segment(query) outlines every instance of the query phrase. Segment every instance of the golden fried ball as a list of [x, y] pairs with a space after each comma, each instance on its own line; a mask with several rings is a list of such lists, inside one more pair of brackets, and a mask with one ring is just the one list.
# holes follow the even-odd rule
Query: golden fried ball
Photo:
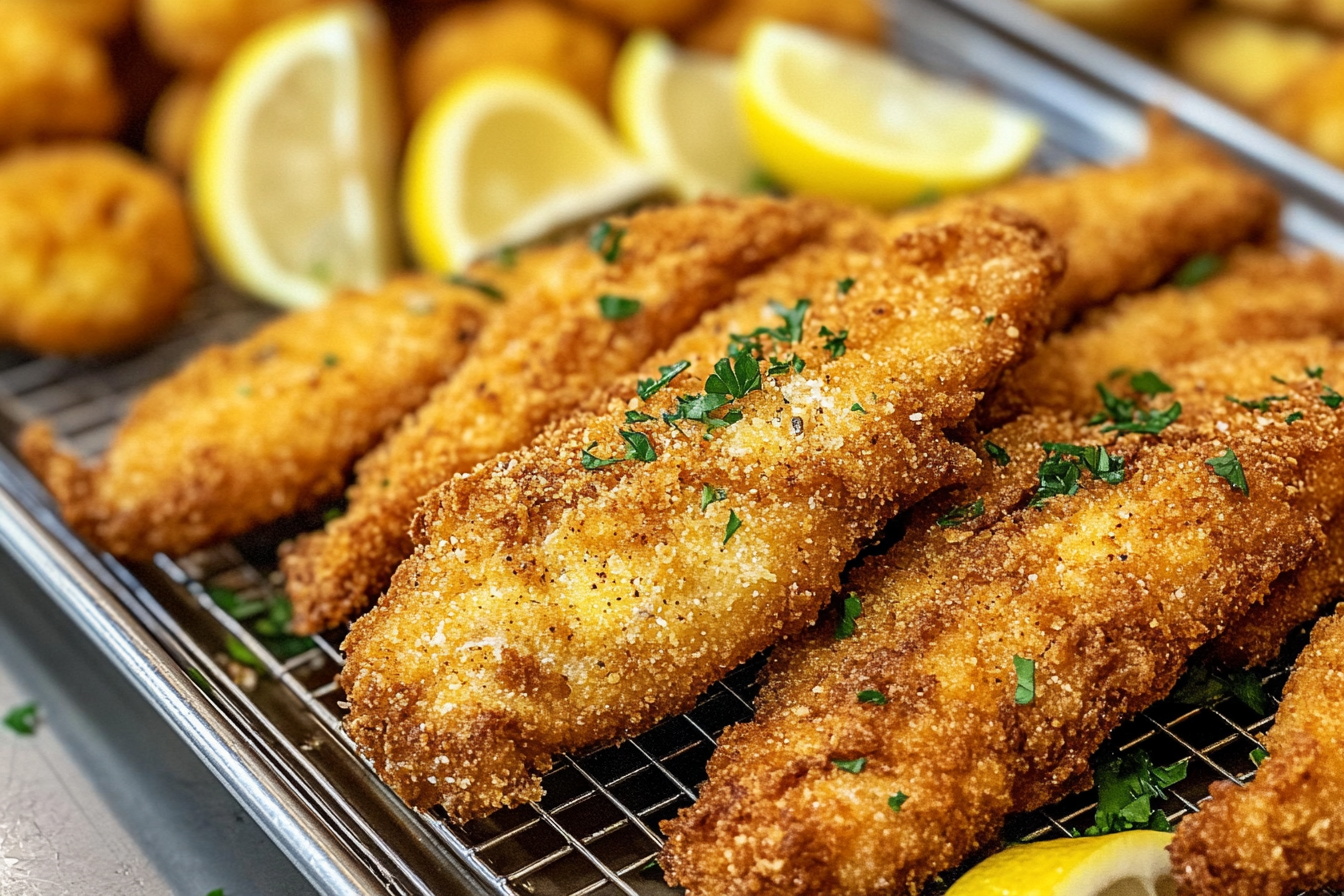
[[170, 179], [114, 143], [86, 143], [21, 150], [0, 161], [0, 338], [39, 352], [83, 354], [117, 351], [143, 342], [177, 317], [196, 276], [197, 262], [182, 196]]
[[211, 81], [207, 76], [184, 75], [173, 81], [160, 95], [153, 108], [146, 128], [146, 148], [152, 158], [165, 168], [178, 176], [184, 175], [188, 168], [197, 130], [209, 96]]
[[408, 114], [417, 116], [438, 92], [471, 71], [490, 65], [506, 65], [530, 69], [566, 82], [601, 109], [607, 105], [608, 82], [616, 50], [616, 37], [602, 24], [537, 0], [491, 0], [451, 8], [433, 21], [412, 44], [403, 64], [403, 81]]
[[132, 0], [0, 0], [0, 10], [17, 9], [40, 12], [87, 33], [98, 35], [109, 35], [121, 29], [129, 19], [132, 7]]
[[726, 54], [735, 54], [753, 23], [764, 18], [778, 19], [816, 28], [849, 39], [876, 44], [881, 43], [884, 37], [883, 20], [872, 0], [726, 0], [712, 16], [689, 30], [682, 40], [692, 48]]
[[1344, 49], [1336, 49], [1330, 56], [1304, 73], [1265, 107], [1265, 118], [1268, 125], [1336, 165], [1344, 168]]
[[176, 67], [201, 72], [215, 72], [239, 44], [255, 30], [293, 12], [322, 5], [328, 0], [140, 0], [139, 13], [141, 28], [149, 44], [159, 56]]
[[1344, 0], [1219, 0], [1219, 6], [1286, 21], [1300, 22], [1338, 32], [1344, 32]]
[[1031, 0], [1034, 4], [1087, 30], [1112, 38], [1141, 43], [1150, 43], [1166, 35], [1176, 23], [1193, 6], [1193, 0]]
[[688, 24], [718, 5], [714, 0], [565, 0], [574, 8], [600, 17], [626, 29], [649, 28], [674, 29]]
[[0, 7], [0, 148], [46, 138], [106, 136], [116, 131], [120, 119], [122, 102], [113, 83], [108, 57], [100, 42], [53, 18], [23, 9]]

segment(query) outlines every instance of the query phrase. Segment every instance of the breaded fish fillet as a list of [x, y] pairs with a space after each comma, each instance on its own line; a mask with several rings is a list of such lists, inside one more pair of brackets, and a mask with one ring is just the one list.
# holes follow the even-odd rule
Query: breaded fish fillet
[[[612, 220], [612, 234], [623, 233], [611, 262], [581, 241], [553, 250], [556, 260], [524, 288], [516, 289], [458, 374], [438, 388], [416, 414], [359, 464], [347, 512], [321, 532], [303, 537], [281, 560], [295, 612], [295, 631], [310, 633], [341, 623], [364, 609], [386, 589], [398, 564], [411, 554], [410, 523], [420, 498], [452, 477], [496, 455], [525, 444], [549, 422], [566, 416], [600, 386], [633, 370], [697, 320], [701, 313], [730, 299], [739, 280], [822, 233], [839, 208], [813, 200], [782, 201], [763, 199], [713, 200], [643, 212], [625, 221]], [[606, 295], [638, 300], [640, 310], [623, 319], [609, 320], [600, 310], [599, 297]]]
[[1288, 683], [1273, 727], [1265, 739], [1270, 757], [1262, 763], [1253, 782], [1243, 788], [1227, 781], [1210, 785], [1211, 800], [1179, 824], [1171, 850], [1174, 871], [1182, 896], [1287, 896], [1300, 891], [1344, 884], [1344, 611], [1317, 623], [1309, 646], [1299, 658]]
[[[988, 436], [1010, 459], [1002, 467], [987, 453], [980, 478], [916, 515], [905, 538], [889, 553], [865, 563], [848, 583], [861, 612], [847, 611], [853, 636], [845, 637], [833, 612], [798, 641], [775, 648], [755, 718], [722, 736], [697, 803], [663, 826], [670, 838], [661, 858], [669, 880], [693, 895], [910, 893], [996, 836], [1007, 812], [1038, 807], [1086, 784], [1091, 753], [1126, 716], [1162, 697], [1176, 682], [1189, 655], [1266, 592], [1274, 578], [1303, 559], [1321, 536], [1318, 517], [1341, 504], [1344, 440], [1339, 414], [1317, 399], [1317, 387], [1300, 372], [1306, 357], [1344, 364], [1344, 353], [1317, 342], [1246, 347], [1174, 373], [1170, 379], [1185, 410], [1160, 436], [1125, 435], [1108, 447], [1109, 466], [1094, 456], [1092, 468], [1112, 474], [1122, 460], [1124, 480], [1111, 485], [1084, 471], [1073, 496], [1063, 487], [1036, 508], [1026, 503], [1040, 481], [1068, 482], [1063, 470], [1042, 471], [1043, 443], [1098, 444], [1097, 431], [1048, 412], [1021, 418]], [[1226, 425], [1222, 394], [1257, 383], [1282, 371], [1297, 423], [1235, 418]], [[1231, 449], [1240, 460], [1249, 494], [1214, 473], [1207, 462]], [[1019, 698], [1019, 661], [1027, 663], [1035, 691]]]
[[135, 404], [103, 458], [90, 466], [56, 448], [52, 428], [39, 422], [23, 432], [19, 443], [23, 458], [54, 495], [68, 524], [90, 541], [114, 554], [145, 559], [159, 551], [181, 554], [339, 495], [351, 464], [461, 362], [488, 312], [477, 291], [408, 276], [373, 294], [350, 293], [334, 297], [326, 307], [283, 316], [236, 345], [207, 348], [181, 370], [150, 388]]
[[[665, 353], [690, 365], [657, 393], [650, 390], [684, 365], [650, 366], [638, 400], [633, 379], [616, 386], [604, 411], [577, 415], [428, 496], [416, 520], [416, 553], [399, 568], [388, 594], [351, 629], [341, 681], [351, 705], [344, 727], [381, 776], [413, 807], [441, 805], [458, 821], [539, 796], [553, 754], [636, 733], [689, 706], [705, 687], [762, 648], [810, 623], [860, 545], [902, 506], [968, 474], [975, 456], [943, 435], [967, 417], [978, 395], [1039, 336], [1039, 318], [1063, 261], [1037, 228], [1006, 211], [990, 210], [895, 238], [882, 252], [816, 252], [775, 307], [774, 279], [764, 291], [745, 284], [734, 302], [710, 314]], [[759, 346], [760, 363], [746, 347], [724, 356], [730, 333]]]

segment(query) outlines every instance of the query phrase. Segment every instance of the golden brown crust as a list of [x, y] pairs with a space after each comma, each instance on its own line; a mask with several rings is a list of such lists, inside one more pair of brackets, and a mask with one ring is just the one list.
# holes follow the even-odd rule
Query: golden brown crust
[[160, 551], [178, 555], [338, 495], [350, 465], [462, 360], [484, 317], [481, 298], [473, 291], [446, 286], [427, 278], [408, 277], [393, 282], [376, 294], [340, 294], [323, 308], [286, 315], [236, 345], [207, 348], [182, 369], [149, 389], [136, 403], [104, 457], [89, 467], [55, 448], [50, 428], [39, 424], [24, 431], [20, 444], [23, 457], [55, 496], [68, 523], [95, 544], [118, 555], [145, 559]]
[[69, 26], [94, 35], [107, 36], [120, 31], [130, 17], [132, 0], [0, 0], [0, 12], [16, 10], [42, 13]]
[[1344, 616], [1337, 614], [1316, 624], [1309, 648], [1299, 657], [1267, 741], [1269, 758], [1263, 762], [1253, 782], [1242, 789], [1226, 781], [1210, 787], [1211, 799], [1179, 824], [1171, 849], [1173, 866], [1183, 896], [1287, 896], [1300, 891], [1344, 884], [1344, 702]]
[[688, 28], [681, 40], [691, 48], [728, 55], [737, 54], [750, 27], [760, 19], [775, 19], [796, 23], [828, 32], [847, 39], [880, 45], [884, 38], [883, 20], [878, 5], [867, 0], [827, 0], [821, 3], [814, 0], [724, 0], [712, 5], [712, 14]]
[[102, 353], [130, 348], [155, 335], [180, 314], [197, 273], [196, 255], [182, 197], [175, 183], [125, 150], [112, 144], [80, 144], [21, 151], [0, 161], [0, 338], [35, 351], [68, 354]]
[[[523, 445], [552, 420], [569, 415], [591, 392], [634, 368], [692, 324], [702, 312], [729, 299], [738, 280], [822, 233], [824, 225], [842, 212], [823, 202], [756, 200], [712, 200], [646, 212], [618, 225], [628, 227], [617, 262], [607, 265], [582, 241], [546, 251], [538, 260], [524, 252], [520, 266], [532, 269], [513, 275], [527, 285], [512, 291], [499, 318], [487, 329], [466, 364], [384, 443], [359, 463], [347, 513], [320, 532], [302, 538], [282, 559], [298, 632], [313, 632], [339, 623], [362, 611], [386, 588], [397, 565], [412, 552], [409, 525], [419, 498], [445, 481], [502, 452]], [[604, 320], [595, 298], [607, 293], [641, 299], [642, 311], [623, 322]]]
[[1270, 127], [1338, 166], [1344, 166], [1344, 47], [1335, 47], [1329, 56], [1305, 72], [1265, 106], [1265, 120]]
[[212, 74], [222, 66], [234, 49], [255, 30], [294, 12], [319, 6], [332, 0], [142, 0], [137, 5], [139, 25], [144, 38], [157, 55], [176, 68], [203, 74]]
[[[1089, 757], [1115, 725], [1168, 692], [1190, 654], [1265, 592], [1277, 574], [1304, 558], [1321, 535], [1314, 513], [1340, 503], [1339, 489], [1324, 480], [1344, 474], [1344, 430], [1300, 371], [1301, 358], [1322, 345], [1277, 344], [1230, 353], [1171, 375], [1185, 413], [1159, 437], [1123, 436], [1110, 449], [1125, 458], [1126, 478], [1114, 487], [1086, 479], [1077, 495], [1052, 498], [1039, 510], [1026, 507], [1044, 439], [1097, 444], [1096, 431], [1049, 412], [1023, 418], [989, 435], [1013, 458], [1005, 468], [986, 463], [979, 479], [918, 510], [905, 539], [888, 554], [865, 563], [847, 585], [863, 600], [855, 636], [836, 641], [834, 614], [772, 655], [755, 721], [734, 727], [721, 738], [697, 804], [663, 826], [670, 839], [661, 859], [671, 881], [693, 895], [910, 893], [996, 835], [1007, 812], [1041, 805], [1087, 783]], [[1297, 371], [1291, 407], [1305, 415], [1297, 424], [1228, 416], [1222, 394], [1266, 378], [1272, 370]], [[1230, 446], [1241, 457], [1250, 496], [1239, 494], [1204, 464]], [[979, 497], [986, 511], [963, 532], [932, 525], [937, 514]], [[1015, 655], [1035, 661], [1035, 700], [1026, 706], [1015, 703]], [[863, 772], [850, 775], [830, 760], [867, 758]], [[857, 694], [872, 688], [887, 696], [883, 706], [858, 702]], [[908, 795], [899, 813], [888, 808], [888, 796]], [[1344, 364], [1344, 353], [1334, 349], [1328, 360]]]
[[[443, 805], [451, 817], [464, 819], [536, 797], [553, 753], [636, 733], [690, 704], [704, 687], [763, 647], [809, 623], [863, 541], [904, 504], [965, 475], [973, 457], [943, 434], [971, 412], [976, 396], [1038, 336], [1040, 312], [1062, 264], [1039, 230], [1004, 212], [979, 214], [901, 236], [876, 254], [835, 247], [811, 252], [784, 297], [811, 296], [801, 345], [766, 347], [768, 355], [797, 351], [807, 364], [802, 372], [771, 378], [738, 402], [745, 417], [705, 441], [699, 424], [683, 424], [684, 435], [658, 422], [641, 425], [658, 458], [586, 471], [578, 459], [588, 445], [596, 457], [618, 456], [628, 408], [656, 417], [699, 389], [732, 334], [780, 324], [766, 301], [779, 295], [769, 277], [760, 290], [745, 282], [735, 301], [708, 315], [663, 355], [689, 360], [690, 369], [642, 405], [633, 399], [631, 379], [614, 388], [605, 411], [576, 416], [547, 430], [526, 448], [503, 455], [427, 496], [416, 524], [416, 553], [399, 568], [387, 596], [350, 631], [342, 683], [352, 707], [344, 726], [384, 780], [415, 808]], [[832, 358], [819, 331], [849, 331], [846, 354]], [[705, 485], [727, 489], [727, 499], [700, 509]], [[742, 525], [724, 544], [733, 515]], [[837, 281], [855, 278], [843, 294]]]

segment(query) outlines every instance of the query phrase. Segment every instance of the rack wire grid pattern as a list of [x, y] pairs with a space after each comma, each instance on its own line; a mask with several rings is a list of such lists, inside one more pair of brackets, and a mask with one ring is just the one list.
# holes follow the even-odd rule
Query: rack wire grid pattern
[[[538, 803], [501, 811], [464, 825], [451, 824], [443, 815], [423, 815], [424, 827], [500, 893], [521, 896], [648, 896], [672, 893], [652, 863], [663, 841], [657, 824], [692, 803], [719, 735], [728, 725], [750, 719], [762, 657], [756, 657], [710, 689], [693, 709], [617, 746], [559, 758], [544, 780], [546, 796]], [[0, 351], [0, 410], [14, 426], [41, 416], [51, 421], [66, 442], [89, 457], [101, 453], [134, 395], [206, 344], [237, 340], [274, 313], [217, 285], [201, 290], [189, 317], [166, 339], [140, 356], [98, 361], [35, 358], [16, 351]], [[353, 752], [341, 729], [342, 695], [335, 679], [343, 661], [338, 648], [343, 630], [315, 637], [312, 647], [289, 659], [279, 659], [242, 623], [221, 609], [210, 596], [211, 588], [226, 588], [245, 598], [273, 594], [282, 587], [274, 567], [257, 557], [274, 557], [277, 537], [258, 551], [225, 544], [174, 560], [160, 556], [155, 563], [199, 609], [264, 663], [267, 673], [297, 695], [311, 713]], [[1205, 708], [1162, 702], [1122, 724], [1108, 745], [1122, 751], [1143, 747], [1159, 765], [1188, 760], [1188, 775], [1158, 807], [1173, 821], [1198, 808], [1213, 781], [1247, 782], [1255, 773], [1250, 754], [1272, 722], [1230, 699]], [[1071, 796], [1051, 808], [1010, 818], [1004, 840], [1020, 841], [1069, 836], [1090, 823], [1097, 796], [1092, 792]], [[1282, 660], [1267, 671], [1264, 681], [1276, 703], [1292, 661], [1306, 641], [1305, 630], [1296, 633]], [[1038, 167], [1057, 168], [1069, 160], [1068, 152], [1049, 145], [1038, 157]], [[220, 670], [238, 680], [241, 671], [224, 653], [215, 653]], [[957, 878], [954, 870], [926, 889], [927, 894], [941, 893]], [[367, 765], [368, 787], [382, 787]]]

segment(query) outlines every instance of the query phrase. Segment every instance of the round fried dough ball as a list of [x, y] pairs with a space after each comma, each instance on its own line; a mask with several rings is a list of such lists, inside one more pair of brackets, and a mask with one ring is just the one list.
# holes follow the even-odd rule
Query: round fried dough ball
[[1344, 168], [1344, 49], [1337, 49], [1318, 65], [1306, 71], [1265, 107], [1266, 124], [1336, 165]]
[[122, 102], [113, 83], [108, 56], [100, 42], [47, 15], [18, 8], [0, 7], [0, 148], [42, 139], [68, 137], [107, 136], [115, 132], [119, 123]]
[[0, 9], [20, 9], [40, 12], [89, 34], [108, 35], [120, 30], [128, 21], [132, 7], [132, 0], [0, 0]]
[[162, 58], [176, 67], [201, 72], [215, 72], [236, 47], [255, 30], [293, 12], [321, 5], [328, 0], [140, 0], [139, 11], [141, 29], [151, 47]]
[[85, 354], [117, 351], [143, 342], [177, 317], [196, 276], [196, 257], [182, 196], [170, 179], [116, 144], [88, 143], [21, 150], [0, 162], [0, 338], [39, 352]]
[[530, 69], [566, 82], [602, 109], [607, 103], [608, 81], [616, 50], [616, 37], [599, 23], [538, 0], [491, 0], [451, 8], [433, 21], [413, 43], [402, 66], [407, 112], [413, 117], [420, 113], [437, 93], [471, 71], [490, 65], [506, 65]]
[[766, 18], [777, 19], [811, 27], [850, 39], [875, 44], [883, 41], [883, 21], [872, 0], [726, 0], [711, 17], [692, 28], [684, 35], [683, 42], [692, 48], [726, 54], [736, 54], [747, 32], [756, 21]]
[[204, 76], [186, 75], [175, 79], [160, 95], [153, 108], [147, 125], [146, 148], [153, 159], [179, 177], [186, 174], [200, 121], [209, 96], [211, 80]]
[[686, 25], [717, 5], [713, 0], [566, 0], [574, 8], [593, 14], [627, 29], [649, 28], [674, 29]]

